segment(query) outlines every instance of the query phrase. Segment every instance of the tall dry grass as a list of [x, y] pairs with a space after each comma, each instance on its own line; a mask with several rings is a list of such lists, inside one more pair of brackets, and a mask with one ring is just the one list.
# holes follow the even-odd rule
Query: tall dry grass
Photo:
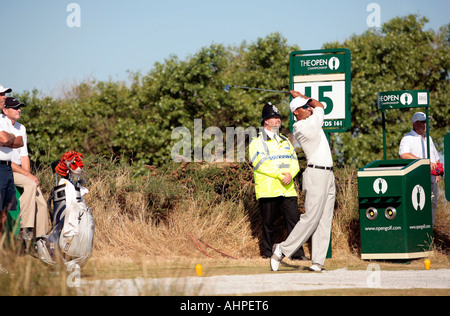
[[357, 254], [360, 250], [359, 217], [359, 204], [358, 195], [357, 170], [348, 168], [335, 171], [336, 183], [336, 195], [335, 210], [332, 228], [332, 243], [333, 255], [342, 257], [351, 254]]
[[244, 178], [235, 178], [232, 174], [238, 172], [235, 166], [220, 167], [212, 165], [194, 164], [171, 165], [160, 169], [149, 167], [146, 173], [133, 174], [132, 168], [112, 161], [101, 161], [101, 166], [92, 170], [88, 185], [90, 192], [86, 198], [87, 203], [93, 208], [96, 222], [96, 230], [94, 256], [102, 261], [133, 260], [137, 258], [144, 259], [175, 259], [181, 257], [190, 257], [203, 256], [220, 257], [224, 256], [207, 246], [234, 257], [245, 258], [257, 256], [259, 251], [258, 240], [252, 232], [251, 211], [247, 210], [244, 202], [243, 191], [240, 184], [249, 185]]
[[68, 279], [72, 280], [71, 272], [63, 267], [54, 267], [45, 265], [33, 257], [23, 254], [23, 249], [20, 244], [13, 239], [8, 238], [4, 235], [0, 244], [0, 297], [5, 296], [63, 296], [76, 294], [76, 289], [67, 286]]
[[[160, 168], [148, 166], [145, 172], [138, 172], [128, 165], [117, 161], [100, 158], [89, 157], [86, 162], [88, 174], [86, 185], [90, 191], [86, 198], [88, 204], [93, 208], [96, 224], [93, 260], [106, 264], [117, 262], [136, 262], [156, 260], [170, 260], [175, 261], [181, 258], [221, 258], [227, 255], [242, 259], [260, 257], [261, 226], [258, 205], [254, 195], [252, 168], [247, 164], [212, 164], [200, 163], [168, 164]], [[356, 170], [348, 168], [335, 171], [337, 190], [336, 206], [332, 230], [333, 258], [358, 257], [360, 249], [357, 174]], [[450, 225], [448, 203], [441, 193], [437, 224], [435, 228], [435, 252], [444, 256], [448, 255]], [[55, 183], [51, 170], [47, 168], [40, 171], [38, 175], [42, 184], [44, 195], [48, 195]], [[277, 226], [279, 239], [285, 236], [284, 223], [281, 219]], [[303, 210], [304, 198], [300, 192], [299, 211]], [[301, 188], [301, 175], [295, 178], [297, 188]]]
[[[199, 163], [169, 164], [160, 168], [148, 166], [145, 173], [136, 173], [127, 165], [104, 159], [98, 159], [90, 163], [87, 202], [94, 210], [96, 222], [96, 232], [94, 256], [102, 261], [115, 260], [132, 260], [137, 257], [144, 260], [161, 259], [175, 260], [180, 257], [190, 258], [211, 256], [216, 258], [224, 256], [211, 248], [213, 248], [231, 256], [243, 259], [260, 257], [261, 224], [258, 204], [254, 196], [252, 168], [248, 165], [235, 163], [215, 164]], [[336, 205], [332, 231], [333, 257], [359, 256], [360, 248], [357, 170], [348, 168], [335, 171], [337, 191]], [[449, 211], [447, 203], [441, 193], [439, 207], [435, 246], [437, 252], [444, 253], [448, 252]], [[284, 220], [279, 220], [277, 238], [285, 238]], [[304, 197], [299, 189], [299, 212], [303, 211]], [[301, 188], [301, 174], [296, 179], [297, 188]]]

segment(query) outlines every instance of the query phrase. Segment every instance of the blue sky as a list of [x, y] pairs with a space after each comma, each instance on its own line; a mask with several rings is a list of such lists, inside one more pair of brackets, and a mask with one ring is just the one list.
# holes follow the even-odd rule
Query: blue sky
[[[3, 35], [0, 56], [0, 84], [11, 87], [17, 92], [37, 88], [44, 94], [59, 95], [63, 88], [87, 79], [108, 80], [124, 80], [128, 78], [127, 71], [147, 73], [156, 62], [162, 62], [172, 54], [182, 59], [197, 52], [200, 48], [215, 43], [227, 45], [237, 45], [245, 41], [252, 42], [273, 32], [280, 32], [292, 44], [298, 45], [302, 50], [319, 49], [327, 42], [344, 40], [355, 34], [361, 34], [369, 28], [366, 22], [368, 16], [367, 7], [370, 3], [379, 3], [381, 10], [381, 23], [387, 22], [394, 17], [415, 14], [428, 17], [430, 21], [426, 27], [436, 29], [450, 22], [450, 1], [446, 0], [316, 0], [312, 1], [288, 0], [239, 0], [215, 1], [197, 0], [185, 1], [177, 0], [169, 1], [131, 0], [125, 1], [109, 0], [0, 0], [0, 28]], [[66, 21], [71, 12], [65, 10], [72, 1], [80, 5], [81, 28], [68, 28]]]

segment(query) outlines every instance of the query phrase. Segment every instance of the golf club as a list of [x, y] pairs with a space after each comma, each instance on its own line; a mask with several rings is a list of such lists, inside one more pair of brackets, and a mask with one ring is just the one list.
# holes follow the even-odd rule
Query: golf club
[[226, 85], [224, 90], [226, 91], [224, 92], [229, 92], [230, 90], [230, 88], [236, 88], [252, 90], [264, 91], [271, 92], [279, 93], [290, 94], [290, 92], [284, 91], [274, 90], [266, 89], [256, 88], [248, 87], [238, 86], [230, 85]]

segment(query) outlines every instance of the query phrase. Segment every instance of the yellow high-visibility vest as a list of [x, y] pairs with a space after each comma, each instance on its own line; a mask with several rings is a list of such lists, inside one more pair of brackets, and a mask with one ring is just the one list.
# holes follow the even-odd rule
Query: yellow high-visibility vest
[[272, 139], [263, 131], [258, 136], [252, 140], [249, 149], [250, 158], [253, 166], [254, 174], [256, 199], [284, 196], [285, 197], [293, 197], [297, 195], [293, 181], [285, 187], [281, 181], [284, 177], [283, 173], [289, 172], [293, 178], [299, 173], [299, 163], [294, 148], [288, 138], [280, 134], [276, 139]]

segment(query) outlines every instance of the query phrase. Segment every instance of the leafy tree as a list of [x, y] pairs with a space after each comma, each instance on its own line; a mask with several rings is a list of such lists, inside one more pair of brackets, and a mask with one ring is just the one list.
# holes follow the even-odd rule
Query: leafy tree
[[[430, 113], [433, 117], [431, 134], [439, 150], [443, 149], [443, 137], [448, 131], [447, 124], [449, 120], [450, 106], [449, 72], [450, 68], [449, 24], [437, 32], [423, 29], [428, 20], [424, 17], [420, 18], [415, 15], [408, 16], [396, 18], [384, 24], [380, 31], [370, 30], [359, 36], [354, 36], [342, 43], [328, 43], [323, 46], [327, 49], [341, 47], [350, 48], [352, 55], [352, 125], [351, 132], [333, 136], [336, 146], [336, 151], [343, 165], [350, 165], [361, 167], [374, 160], [383, 158], [382, 153], [383, 146], [381, 113], [377, 105], [377, 93], [383, 91], [429, 89], [431, 102]], [[398, 149], [401, 138], [412, 128], [411, 119], [413, 113], [424, 109], [387, 110], [387, 159], [398, 159]]]
[[[252, 42], [230, 47], [217, 44], [202, 48], [196, 53], [183, 60], [171, 55], [163, 62], [155, 64], [148, 74], [130, 73], [130, 83], [86, 81], [75, 86], [62, 98], [40, 97], [38, 91], [26, 92], [16, 96], [29, 106], [24, 110], [22, 121], [28, 129], [31, 159], [38, 164], [47, 164], [58, 158], [67, 150], [77, 150], [89, 155], [99, 155], [123, 158], [141, 168], [146, 164], [162, 165], [171, 159], [171, 149], [178, 140], [171, 140], [171, 133], [177, 127], [187, 127], [194, 136], [194, 119], [202, 119], [203, 130], [211, 126], [218, 126], [225, 135], [226, 127], [259, 127], [262, 107], [269, 101], [278, 106], [287, 124], [289, 98], [282, 94], [234, 89], [227, 93], [223, 89], [228, 84], [282, 90], [287, 90], [289, 86], [289, 53], [300, 49], [289, 44], [278, 32]], [[382, 140], [381, 113], [377, 108], [377, 93], [381, 91], [400, 90], [430, 89], [431, 113], [434, 117], [432, 135], [438, 146], [438, 150], [442, 150], [442, 136], [448, 132], [449, 108], [449, 64], [450, 24], [442, 27], [440, 31], [424, 30], [427, 19], [413, 15], [388, 21], [379, 31], [370, 30], [360, 35], [353, 36], [344, 42], [324, 44], [324, 48], [348, 47], [352, 53], [352, 127], [350, 133], [332, 135], [333, 146], [340, 164], [361, 167], [371, 161], [382, 158]], [[388, 142], [388, 158], [396, 158], [401, 137], [411, 129], [410, 119], [414, 110], [393, 110], [387, 112]]]
[[[137, 143], [145, 145], [142, 149], [138, 144], [132, 148], [138, 152], [150, 147], [154, 151], [145, 156], [144, 160], [159, 164], [171, 158], [170, 151], [176, 141], [170, 139], [172, 130], [177, 127], [187, 127], [193, 132], [195, 119], [202, 119], [203, 130], [210, 126], [218, 126], [225, 135], [226, 127], [259, 127], [261, 110], [265, 103], [271, 101], [275, 104], [283, 100], [278, 95], [234, 89], [228, 94], [223, 90], [226, 84], [242, 85], [275, 89], [288, 89], [289, 52], [297, 48], [288, 46], [280, 34], [276, 33], [249, 45], [245, 43], [237, 47], [226, 47], [216, 44], [202, 48], [199, 52], [184, 61], [180, 61], [176, 56], [172, 56], [163, 63], [157, 63], [152, 71], [144, 77], [136, 74], [131, 94], [136, 95], [142, 108], [153, 106], [147, 117], [141, 116], [143, 122], [137, 125], [146, 124], [147, 131]], [[285, 104], [285, 115], [288, 115], [287, 104]], [[120, 140], [128, 137], [119, 137]]]

